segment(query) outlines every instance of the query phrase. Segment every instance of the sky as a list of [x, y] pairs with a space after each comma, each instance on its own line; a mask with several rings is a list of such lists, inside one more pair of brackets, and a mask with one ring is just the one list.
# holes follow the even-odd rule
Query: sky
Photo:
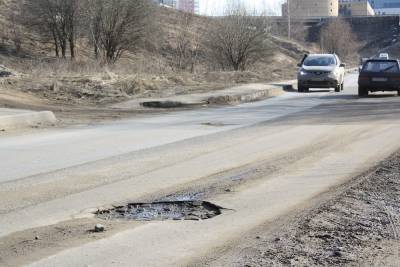
[[212, 15], [222, 15], [226, 9], [235, 4], [239, 3], [247, 7], [250, 12], [256, 11], [258, 13], [262, 13], [270, 15], [281, 15], [281, 4], [287, 0], [200, 0], [200, 10], [201, 14]]

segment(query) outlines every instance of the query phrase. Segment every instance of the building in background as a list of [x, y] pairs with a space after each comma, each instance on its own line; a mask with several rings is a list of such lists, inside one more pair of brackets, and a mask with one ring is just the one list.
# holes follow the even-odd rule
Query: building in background
[[368, 0], [339, 0], [339, 14], [342, 16], [374, 16], [375, 12], [370, 3]]
[[374, 9], [376, 14], [379, 15], [399, 15], [400, 13], [400, 0], [370, 0], [371, 5]]
[[333, 17], [337, 17], [339, 14], [339, 0], [287, 0], [287, 2], [282, 5], [282, 12], [283, 16], [288, 16], [289, 13], [291, 17], [298, 18], [310, 18]]
[[197, 14], [199, 13], [199, 0], [176, 0], [176, 8], [182, 11], [190, 13]]
[[400, 1], [398, 0], [370, 0], [370, 3], [372, 7], [376, 9], [391, 8], [399, 8], [400, 10]]
[[162, 6], [170, 7], [175, 8], [176, 8], [176, 0], [156, 0], [154, 1]]
[[199, 0], [156, 0], [154, 1], [162, 6], [175, 8], [184, 12], [192, 13], [195, 14], [199, 14], [200, 10], [199, 5]]

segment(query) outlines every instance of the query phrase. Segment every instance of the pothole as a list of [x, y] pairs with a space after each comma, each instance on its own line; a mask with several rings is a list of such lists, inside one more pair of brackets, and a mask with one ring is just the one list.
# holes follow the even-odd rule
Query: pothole
[[102, 219], [108, 220], [119, 219], [128, 220], [145, 221], [182, 220], [203, 220], [210, 219], [221, 214], [222, 208], [209, 202], [203, 201], [173, 201], [171, 202], [138, 203], [133, 203], [123, 206], [119, 206], [112, 209], [100, 211], [96, 212], [96, 216]]
[[12, 76], [12, 73], [8, 71], [4, 71], [0, 70], [0, 78]]
[[205, 192], [185, 192], [187, 193], [183, 193], [171, 194], [166, 196], [156, 201], [164, 202], [179, 201], [179, 202], [186, 201], [201, 201], [201, 199], [205, 199], [206, 197], [206, 196]]

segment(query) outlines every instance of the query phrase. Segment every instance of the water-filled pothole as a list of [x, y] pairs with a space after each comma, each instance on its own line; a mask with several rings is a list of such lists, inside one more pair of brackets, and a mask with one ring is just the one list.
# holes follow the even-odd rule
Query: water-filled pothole
[[222, 208], [209, 202], [201, 201], [174, 201], [172, 202], [137, 203], [133, 203], [123, 206], [119, 206], [112, 209], [100, 211], [96, 212], [97, 217], [108, 220], [115, 219], [119, 219], [143, 221], [149, 221], [154, 220], [158, 221], [167, 220], [203, 220], [212, 218], [221, 214]]

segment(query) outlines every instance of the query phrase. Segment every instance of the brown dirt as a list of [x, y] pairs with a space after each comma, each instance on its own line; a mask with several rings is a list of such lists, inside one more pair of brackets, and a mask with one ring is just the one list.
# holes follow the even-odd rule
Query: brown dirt
[[[240, 84], [262, 82], [269, 82], [282, 80], [293, 79], [295, 59], [278, 52], [269, 64], [273, 64], [269, 68], [265, 68], [264, 63], [260, 63], [256, 66], [264, 71], [258, 73], [253, 71], [241, 72], [206, 72], [197, 74], [177, 73], [161, 75], [143, 74], [124, 74], [112, 72], [107, 70], [85, 74], [79, 72], [68, 72], [62, 75], [56, 72], [51, 72], [51, 66], [59, 68], [68, 68], [62, 63], [54, 63], [37, 70], [31, 70], [25, 73], [14, 71], [15, 75], [10, 77], [0, 78], [0, 107], [37, 110], [49, 110], [54, 112], [61, 125], [80, 123], [86, 123], [130, 117], [135, 115], [152, 112], [160, 112], [160, 110], [143, 109], [141, 108], [125, 110], [111, 108], [112, 104], [139, 98], [156, 98], [214, 91], [231, 87]], [[273, 65], [275, 61], [279, 61], [288, 67], [282, 69]]]
[[368, 266], [398, 266], [400, 255], [400, 207], [399, 203], [400, 195], [400, 152], [382, 162], [377, 168], [356, 178], [348, 184], [342, 186], [327, 194], [329, 200], [323, 202], [305, 213], [302, 209], [298, 214], [271, 222], [231, 245], [219, 254], [212, 256], [204, 262], [192, 264], [194, 265], [229, 266]]

